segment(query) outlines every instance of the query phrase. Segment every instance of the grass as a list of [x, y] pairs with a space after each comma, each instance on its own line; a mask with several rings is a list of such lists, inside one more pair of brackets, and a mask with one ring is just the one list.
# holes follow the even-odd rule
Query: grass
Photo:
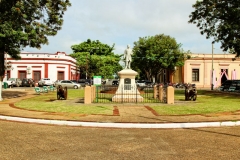
[[203, 90], [199, 90], [198, 92], [198, 96], [196, 101], [185, 101], [184, 90], [176, 90], [175, 93], [175, 101], [179, 101], [173, 105], [169, 105], [163, 104], [165, 105], [152, 106], [153, 109], [157, 111], [160, 115], [179, 115], [200, 114], [209, 114], [213, 113], [230, 112], [234, 112], [238, 110], [240, 110], [240, 95], [238, 94], [232, 94], [220, 92], [214, 92]]
[[[157, 102], [153, 99], [151, 104], [151, 101], [147, 101], [150, 107], [152, 107], [158, 114], [163, 115], [179, 115], [202, 114], [208, 114], [226, 112], [234, 112], [240, 109], [240, 94], [231, 94], [224, 92], [215, 92], [203, 90], [198, 90], [198, 96], [196, 101], [185, 101], [184, 90], [175, 90], [175, 99], [176, 103], [174, 104], [155, 103], [153, 102]], [[37, 96], [32, 98], [23, 100], [15, 104], [17, 107], [32, 110], [51, 112], [71, 113], [84, 114], [107, 114], [112, 115], [113, 105], [106, 105], [102, 103], [94, 103], [100, 105], [86, 105], [82, 103], [77, 103], [76, 101], [84, 98], [84, 90], [80, 90], [68, 89], [68, 100], [64, 100], [50, 101], [51, 100], [56, 100], [56, 91], [43, 94]], [[100, 96], [99, 102], [114, 104], [110, 101], [113, 94], [105, 94], [109, 96], [104, 98], [103, 102]]]
[[52, 112], [70, 113], [83, 114], [112, 114], [113, 107], [111, 106], [104, 106], [100, 104], [97, 106], [89, 105], [87, 106], [82, 103], [75, 102], [71, 101], [79, 98], [79, 100], [83, 98], [84, 96], [84, 90], [80, 90], [68, 89], [68, 99], [66, 100], [56, 100], [57, 95], [56, 92], [51, 92], [39, 95], [32, 98], [26, 99], [19, 102], [15, 103], [15, 106], [26, 109], [31, 110], [41, 111]]

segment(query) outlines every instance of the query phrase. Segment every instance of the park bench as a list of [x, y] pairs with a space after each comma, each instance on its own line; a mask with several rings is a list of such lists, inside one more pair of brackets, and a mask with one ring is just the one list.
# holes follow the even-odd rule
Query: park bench
[[34, 89], [37, 94], [39, 94], [43, 91], [38, 87], [35, 87]]
[[54, 88], [52, 84], [51, 87], [50, 85], [48, 89], [51, 91], [55, 91], [55, 86]]
[[43, 92], [48, 93], [48, 89], [47, 86], [43, 86], [42, 91]]

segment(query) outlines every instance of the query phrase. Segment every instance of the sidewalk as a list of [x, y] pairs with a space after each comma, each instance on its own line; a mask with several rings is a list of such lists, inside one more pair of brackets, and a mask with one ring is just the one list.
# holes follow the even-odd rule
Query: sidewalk
[[[233, 124], [238, 124], [238, 121], [240, 121], [240, 112], [219, 114], [197, 115], [175, 116], [165, 116], [159, 115], [147, 104], [106, 104], [113, 106], [113, 113], [110, 115], [85, 115], [81, 114], [61, 113], [54, 113], [46, 112], [32, 111], [16, 108], [14, 105], [14, 103], [22, 99], [29, 98], [35, 96], [33, 91], [27, 91], [26, 94], [23, 93], [18, 96], [6, 98], [4, 101], [0, 102], [0, 115], [4, 116], [17, 117], [37, 119], [46, 120], [59, 120], [63, 121], [86, 122], [109, 123], [123, 123], [127, 124], [131, 123], [136, 124], [171, 124], [176, 123], [174, 124], [186, 123], [221, 122], [219, 123], [229, 121], [235, 123]], [[91, 104], [94, 105], [100, 105], [98, 104]]]

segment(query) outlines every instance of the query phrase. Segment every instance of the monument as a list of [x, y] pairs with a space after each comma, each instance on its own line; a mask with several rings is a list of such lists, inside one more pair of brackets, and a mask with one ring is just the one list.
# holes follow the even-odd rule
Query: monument
[[129, 45], [127, 45], [127, 49], [125, 49], [123, 57], [125, 61], [125, 68], [119, 72], [118, 73], [120, 79], [118, 88], [115, 94], [112, 98], [112, 101], [115, 102], [141, 102], [143, 101], [143, 97], [141, 96], [139, 90], [138, 92], [137, 86], [135, 81], [135, 77], [138, 73], [135, 71], [131, 69], [132, 54], [133, 54], [132, 50]]

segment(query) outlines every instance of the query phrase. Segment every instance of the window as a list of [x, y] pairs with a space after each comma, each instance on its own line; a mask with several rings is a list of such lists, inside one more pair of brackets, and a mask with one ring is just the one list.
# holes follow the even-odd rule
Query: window
[[199, 69], [192, 69], [192, 81], [199, 81]]

